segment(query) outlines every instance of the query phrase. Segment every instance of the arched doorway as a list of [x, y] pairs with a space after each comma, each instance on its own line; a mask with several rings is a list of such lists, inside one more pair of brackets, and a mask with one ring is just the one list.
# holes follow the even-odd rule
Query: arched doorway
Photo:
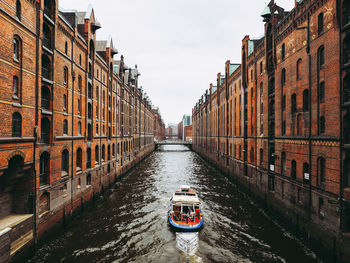
[[32, 167], [25, 166], [24, 162], [24, 158], [21, 154], [16, 154], [11, 157], [8, 162], [8, 168], [0, 174], [0, 198], [1, 202], [0, 207], [0, 218], [6, 217], [11, 214], [29, 214], [33, 213], [32, 186]]

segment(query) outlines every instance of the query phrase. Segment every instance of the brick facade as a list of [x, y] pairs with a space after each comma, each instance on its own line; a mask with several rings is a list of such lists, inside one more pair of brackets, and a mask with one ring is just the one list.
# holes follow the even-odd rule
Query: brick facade
[[[154, 110], [148, 97], [138, 85], [139, 74], [137, 67], [129, 68], [121, 55], [120, 60], [113, 59], [118, 52], [114, 47], [112, 37], [104, 41], [96, 41], [96, 31], [101, 27], [95, 16], [92, 6], [85, 12], [65, 11], [58, 8], [58, 1], [50, 0], [5, 0], [0, 2], [0, 98], [0, 231], [11, 223], [10, 239], [11, 247], [18, 243], [29, 243], [38, 238], [45, 236], [46, 232], [61, 222], [74, 211], [111, 184], [121, 174], [137, 163], [154, 149], [154, 137], [164, 137], [164, 127], [159, 112]], [[15, 251], [10, 251], [12, 257], [22, 250], [17, 247]], [[18, 219], [18, 214], [28, 216]], [[22, 234], [15, 229], [24, 229]]]
[[264, 36], [254, 40], [246, 35], [242, 42], [242, 58], [240, 64], [225, 63], [225, 74], [218, 74], [216, 86], [211, 85], [193, 109], [193, 149], [222, 169], [237, 178], [239, 182], [272, 207], [279, 211], [315, 239], [345, 260], [350, 260], [349, 238], [350, 234], [350, 199], [349, 104], [349, 42], [350, 7], [347, 1], [325, 0], [310, 0], [296, 1], [294, 9], [289, 12], [278, 6], [272, 0], [262, 14], [265, 24]]

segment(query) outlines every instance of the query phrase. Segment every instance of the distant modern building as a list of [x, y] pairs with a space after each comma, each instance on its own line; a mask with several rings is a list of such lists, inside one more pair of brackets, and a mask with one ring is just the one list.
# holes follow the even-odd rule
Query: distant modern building
[[185, 131], [186, 127], [192, 125], [192, 116], [190, 115], [184, 114], [181, 121], [178, 125], [178, 138], [182, 140], [186, 140], [185, 137]]

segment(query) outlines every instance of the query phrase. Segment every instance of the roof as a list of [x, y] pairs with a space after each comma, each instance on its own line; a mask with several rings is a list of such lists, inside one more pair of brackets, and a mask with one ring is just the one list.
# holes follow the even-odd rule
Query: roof
[[240, 64], [230, 64], [229, 69], [229, 75], [231, 75], [233, 73], [239, 68]]
[[175, 195], [174, 193], [173, 198], [173, 203], [182, 203], [195, 204], [199, 204], [200, 202], [197, 196], [198, 195], [193, 196], [181, 195]]
[[268, 6], [266, 6], [261, 14], [261, 16], [270, 15], [271, 15], [270, 7]]
[[96, 41], [96, 51], [106, 51], [107, 43], [108, 42], [104, 40], [102, 41]]

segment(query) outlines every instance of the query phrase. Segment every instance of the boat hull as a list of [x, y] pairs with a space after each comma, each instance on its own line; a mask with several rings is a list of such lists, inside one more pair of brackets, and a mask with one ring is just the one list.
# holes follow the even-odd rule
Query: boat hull
[[203, 216], [201, 219], [199, 223], [198, 224], [190, 225], [183, 224], [179, 224], [174, 221], [170, 215], [169, 213], [168, 216], [168, 220], [169, 224], [174, 230], [190, 232], [192, 231], [196, 231], [200, 230], [203, 226]]

